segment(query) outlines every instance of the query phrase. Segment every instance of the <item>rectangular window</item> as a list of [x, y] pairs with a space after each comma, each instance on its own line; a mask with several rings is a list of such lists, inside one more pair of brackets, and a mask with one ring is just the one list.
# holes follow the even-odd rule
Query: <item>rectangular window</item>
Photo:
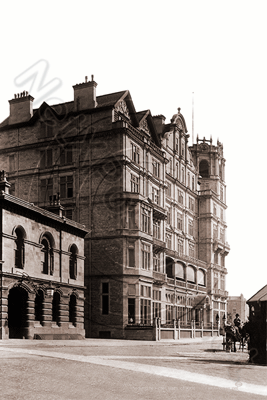
[[132, 174], [131, 175], [131, 192], [139, 193], [139, 178]]
[[167, 182], [167, 196], [171, 197], [172, 190], [170, 189], [172, 189], [171, 184], [172, 183]]
[[176, 137], [175, 144], [175, 149], [178, 153], [179, 149], [179, 137]]
[[178, 213], [177, 216], [177, 228], [182, 231], [183, 229], [183, 219], [182, 214]]
[[184, 199], [183, 192], [182, 191], [178, 190], [178, 201], [182, 206], [184, 202], [183, 197]]
[[16, 156], [12, 155], [10, 156], [9, 157], [9, 172], [11, 172], [15, 170], [15, 157]]
[[158, 220], [153, 220], [153, 237], [157, 239], [160, 239], [160, 221]]
[[215, 288], [219, 288], [219, 276], [218, 272], [214, 272], [214, 283], [213, 287]]
[[194, 212], [195, 210], [194, 203], [194, 199], [190, 197], [189, 198], [189, 209]]
[[193, 236], [193, 220], [189, 219], [188, 222], [188, 231], [189, 235]]
[[213, 213], [215, 217], [217, 214], [217, 208], [215, 204], [213, 204]]
[[102, 291], [101, 289], [102, 295], [102, 314], [104, 315], [108, 315], [109, 313], [109, 283], [107, 282], [102, 282]]
[[166, 323], [171, 323], [172, 321], [172, 309], [173, 309], [172, 305], [168, 305], [167, 303], [166, 308]]
[[135, 229], [137, 228], [135, 220], [135, 207], [133, 206], [129, 206], [128, 211], [128, 225], [129, 229]]
[[184, 243], [182, 239], [178, 239], [178, 253], [181, 255], [185, 254], [184, 253]]
[[135, 248], [134, 243], [130, 244], [129, 243], [128, 250], [128, 266], [131, 268], [135, 268]]
[[183, 167], [182, 170], [182, 178], [181, 176], [182, 180], [183, 185], [185, 182], [185, 171]]
[[141, 324], [150, 325], [151, 323], [151, 300], [145, 299], [140, 299], [140, 314]]
[[52, 137], [54, 133], [53, 124], [54, 126], [54, 121], [52, 120], [48, 120], [41, 123], [41, 137], [44, 138], [48, 137]]
[[153, 270], [157, 272], [160, 272], [160, 254], [158, 253], [154, 253], [153, 256]]
[[172, 162], [172, 158], [170, 158], [169, 161], [169, 167], [168, 171], [171, 176], [173, 173]]
[[189, 244], [189, 256], [194, 258], [195, 256], [195, 249], [193, 244]]
[[53, 178], [48, 178], [46, 179], [41, 179], [41, 200], [42, 202], [49, 201], [50, 196], [54, 195], [53, 194]]
[[51, 167], [53, 163], [52, 154], [52, 149], [45, 149], [47, 150], [40, 151], [40, 168], [44, 168]]
[[214, 239], [218, 239], [218, 227], [215, 225], [213, 225], [213, 237]]
[[172, 220], [171, 217], [171, 207], [167, 206], [166, 208], [167, 212], [167, 224], [171, 225]]
[[192, 191], [196, 190], [195, 189], [195, 179], [193, 175], [192, 180]]
[[142, 269], [149, 270], [150, 268], [150, 246], [145, 244], [142, 244]]
[[172, 247], [172, 234], [170, 233], [166, 233], [166, 238], [167, 248], [171, 249]]
[[151, 214], [150, 210], [145, 209], [147, 208], [142, 207], [141, 210], [141, 230], [146, 233], [150, 233], [150, 214]]
[[71, 164], [73, 161], [73, 150], [72, 146], [67, 146], [62, 148], [61, 147], [60, 154], [60, 164], [62, 165]]
[[130, 324], [134, 324], [135, 322], [135, 298], [128, 298], [128, 323]]
[[220, 215], [222, 221], [224, 218], [224, 214], [223, 209], [220, 210]]
[[73, 219], [73, 210], [71, 209], [66, 209], [64, 213], [66, 218], [69, 219]]
[[180, 164], [176, 163], [176, 179], [179, 179], [179, 165]]
[[220, 188], [220, 200], [223, 201], [224, 201], [224, 189], [222, 185]]
[[154, 187], [152, 187], [152, 200], [154, 203], [159, 205], [159, 189], [157, 189]]
[[133, 143], [131, 144], [132, 148], [132, 155], [131, 153], [132, 159], [133, 161], [138, 164], [140, 163], [140, 151], [138, 147], [139, 146], [137, 146]]
[[158, 161], [157, 163], [157, 161], [153, 159], [152, 165], [153, 167], [153, 175], [157, 177], [161, 176], [160, 175], [160, 165]]
[[65, 177], [60, 177], [60, 197], [64, 199], [65, 198], [72, 198], [73, 196], [73, 176], [63, 176]]

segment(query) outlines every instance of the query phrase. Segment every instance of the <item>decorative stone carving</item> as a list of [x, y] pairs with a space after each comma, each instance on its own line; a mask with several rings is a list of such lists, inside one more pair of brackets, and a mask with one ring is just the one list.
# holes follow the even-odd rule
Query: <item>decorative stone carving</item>
[[116, 111], [120, 112], [125, 115], [129, 120], [130, 118], [130, 116], [128, 108], [125, 101], [123, 100], [122, 100], [117, 104], [116, 109]]
[[140, 128], [148, 134], [150, 134], [150, 132], [147, 121], [146, 119], [143, 119], [140, 124]]

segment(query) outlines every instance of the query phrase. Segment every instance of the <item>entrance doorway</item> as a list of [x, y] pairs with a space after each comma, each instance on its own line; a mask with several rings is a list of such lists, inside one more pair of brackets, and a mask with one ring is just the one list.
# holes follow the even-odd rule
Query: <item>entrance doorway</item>
[[13, 338], [22, 339], [26, 334], [27, 312], [27, 305], [28, 293], [23, 288], [19, 287], [15, 287], [10, 290], [8, 298], [8, 320], [9, 334], [9, 338]]

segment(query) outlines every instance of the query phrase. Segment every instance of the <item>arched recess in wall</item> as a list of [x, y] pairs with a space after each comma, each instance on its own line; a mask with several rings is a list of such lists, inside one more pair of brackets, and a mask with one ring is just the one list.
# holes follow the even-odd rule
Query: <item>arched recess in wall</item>
[[20, 225], [19, 225], [15, 227], [14, 226], [12, 234], [16, 237], [15, 242], [15, 267], [18, 268], [24, 268], [25, 260], [25, 247], [24, 242], [26, 238], [26, 233], [24, 228]]
[[54, 252], [55, 242], [53, 237], [51, 233], [49, 232], [45, 232], [41, 235], [40, 239], [40, 243], [42, 246], [42, 250], [41, 248], [42, 254], [42, 271], [44, 274], [48, 274], [53, 275], [54, 271]]
[[205, 272], [201, 269], [200, 268], [197, 272], [197, 281], [198, 285], [204, 286], [206, 285], [205, 282]]
[[185, 266], [184, 264], [180, 262], [176, 262], [175, 265], [175, 277], [180, 280], [185, 280]]
[[199, 164], [199, 174], [204, 178], [208, 178], [210, 175], [210, 171], [209, 164], [207, 160], [201, 160]]
[[196, 282], [195, 272], [195, 268], [193, 266], [189, 265], [187, 267], [187, 281], [194, 283]]
[[76, 245], [74, 244], [72, 244], [69, 249], [70, 254], [71, 253], [69, 261], [69, 275], [71, 279], [77, 279], [77, 261], [78, 249]]

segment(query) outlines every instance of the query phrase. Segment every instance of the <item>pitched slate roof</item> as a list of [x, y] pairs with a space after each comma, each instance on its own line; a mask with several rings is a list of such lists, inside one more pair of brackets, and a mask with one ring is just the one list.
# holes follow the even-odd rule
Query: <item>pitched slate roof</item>
[[254, 295], [248, 300], [247, 299], [247, 303], [251, 302], [262, 301], [267, 301], [267, 285], [266, 285], [261, 289]]

